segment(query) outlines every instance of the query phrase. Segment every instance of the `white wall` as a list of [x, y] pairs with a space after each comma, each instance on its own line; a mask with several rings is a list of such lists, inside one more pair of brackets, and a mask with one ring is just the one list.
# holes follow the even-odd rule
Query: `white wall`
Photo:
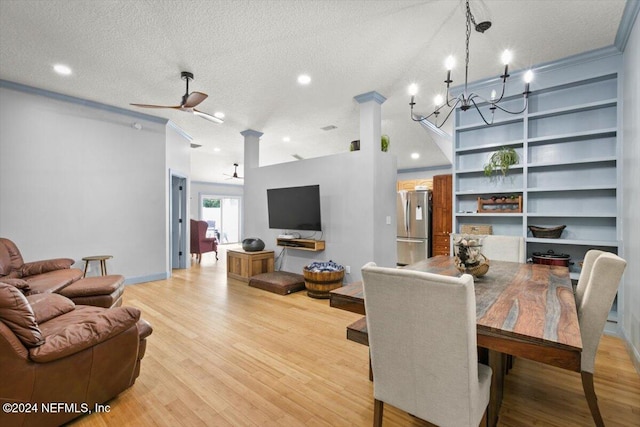
[[[340, 264], [351, 267], [351, 274], [345, 277], [345, 282], [361, 280], [360, 268], [371, 260], [383, 266], [396, 266], [396, 222], [395, 207], [396, 157], [389, 153], [376, 152], [374, 162], [377, 169], [373, 171], [369, 155], [359, 151], [251, 169], [245, 168], [245, 191], [244, 195], [245, 217], [245, 237], [260, 237], [265, 243], [267, 249], [275, 249], [277, 254], [282, 250], [275, 245], [277, 236], [283, 231], [268, 229], [267, 195], [266, 190], [270, 188], [310, 185], [319, 184], [320, 190], [323, 235], [318, 234], [313, 238], [325, 240], [326, 250], [321, 252], [308, 252], [289, 248], [281, 270], [301, 273], [303, 267], [313, 261], [332, 260]], [[386, 216], [391, 217], [391, 224], [386, 224]]]
[[[114, 108], [96, 108], [90, 103], [75, 102], [70, 98], [3, 82], [0, 86], [0, 235], [15, 241], [26, 261], [57, 257], [69, 257], [77, 260], [76, 266], [81, 267], [82, 256], [109, 254], [114, 256], [108, 263], [109, 273], [126, 275], [128, 283], [167, 277], [166, 212], [167, 185], [165, 158], [165, 123], [121, 114]], [[142, 125], [141, 131], [132, 127], [134, 121]]]
[[640, 24], [636, 18], [634, 25], [623, 54], [623, 171], [623, 220], [624, 248], [623, 253], [628, 263], [624, 276], [624, 280], [621, 289], [623, 295], [622, 332], [633, 350], [637, 366], [640, 366], [640, 280], [640, 229], [637, 225], [640, 208], [640, 81], [638, 70], [640, 66]]

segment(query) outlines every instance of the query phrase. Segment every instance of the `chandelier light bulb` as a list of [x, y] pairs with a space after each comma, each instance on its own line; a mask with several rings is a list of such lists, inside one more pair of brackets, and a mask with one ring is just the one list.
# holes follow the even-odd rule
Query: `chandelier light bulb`
[[506, 66], [507, 65], [511, 62], [512, 58], [512, 54], [509, 50], [506, 50], [502, 53], [501, 58], [502, 64]]
[[492, 90], [491, 95], [491, 99], [493, 102], [496, 98], [497, 94], [495, 90]]
[[524, 75], [524, 77], [523, 78], [525, 83], [529, 84], [533, 79], [533, 77], [534, 75], [532, 70], [528, 70]]
[[434, 97], [434, 104], [436, 107], [436, 108], [444, 104], [444, 99], [442, 95], [439, 94]]
[[455, 64], [455, 58], [451, 55], [447, 57], [445, 61], [445, 67], [447, 71], [450, 71], [454, 68]]
[[408, 92], [410, 96], [414, 96], [417, 95], [418, 91], [418, 85], [414, 83], [408, 86]]

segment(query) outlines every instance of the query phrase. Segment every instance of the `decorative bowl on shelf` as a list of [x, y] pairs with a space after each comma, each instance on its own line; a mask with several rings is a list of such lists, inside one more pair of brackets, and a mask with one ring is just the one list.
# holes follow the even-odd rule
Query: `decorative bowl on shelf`
[[556, 239], [560, 238], [563, 231], [566, 227], [566, 225], [564, 225], [553, 227], [540, 227], [532, 225], [528, 227], [534, 237], [539, 238], [549, 238]]

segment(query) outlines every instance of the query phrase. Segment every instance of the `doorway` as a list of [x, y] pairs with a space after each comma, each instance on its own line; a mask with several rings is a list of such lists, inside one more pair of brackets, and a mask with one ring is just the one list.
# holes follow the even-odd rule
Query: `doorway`
[[239, 243], [241, 234], [240, 225], [241, 211], [240, 213], [241, 197], [208, 195], [200, 194], [200, 219], [208, 222], [207, 237], [217, 237], [219, 244], [224, 244]]
[[186, 177], [171, 174], [171, 181], [170, 206], [170, 247], [171, 269], [180, 268], [182, 269], [187, 268], [186, 256], [187, 252], [186, 246], [187, 242], [187, 228], [186, 224], [187, 212], [187, 200]]

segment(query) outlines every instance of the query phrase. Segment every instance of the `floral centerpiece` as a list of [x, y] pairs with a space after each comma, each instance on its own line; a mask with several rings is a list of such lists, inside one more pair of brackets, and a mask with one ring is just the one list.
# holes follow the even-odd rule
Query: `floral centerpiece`
[[482, 239], [477, 236], [460, 235], [454, 242], [454, 261], [459, 271], [470, 274], [476, 277], [480, 277], [486, 274], [489, 268], [489, 260], [481, 253], [482, 243]]

